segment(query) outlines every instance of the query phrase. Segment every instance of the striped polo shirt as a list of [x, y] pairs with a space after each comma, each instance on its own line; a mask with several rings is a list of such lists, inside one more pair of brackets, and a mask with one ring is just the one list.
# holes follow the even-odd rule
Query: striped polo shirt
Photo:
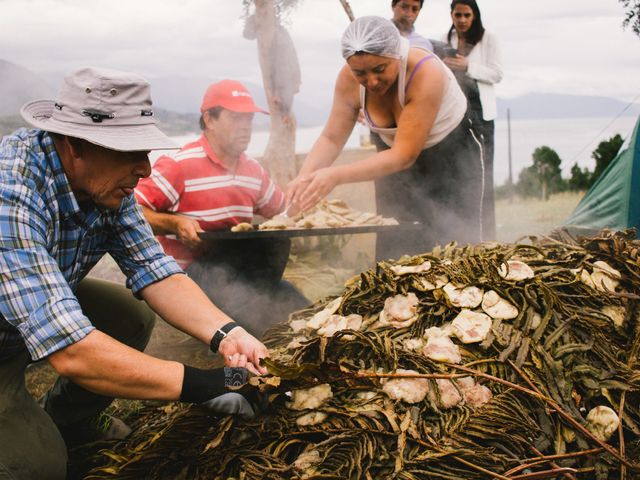
[[[186, 145], [178, 152], [169, 156], [162, 156], [154, 163], [152, 174], [138, 183], [135, 193], [139, 203], [155, 211], [181, 214], [198, 220], [204, 231], [229, 228], [242, 222], [252, 223], [254, 213], [269, 218], [281, 211], [284, 203], [284, 196], [281, 190], [270, 178], [267, 172], [257, 161], [242, 154], [238, 162], [235, 172], [230, 172], [212, 151], [203, 134], [199, 139]], [[197, 257], [196, 253], [178, 240], [175, 235], [157, 236], [166, 253], [174, 257], [184, 269]]]

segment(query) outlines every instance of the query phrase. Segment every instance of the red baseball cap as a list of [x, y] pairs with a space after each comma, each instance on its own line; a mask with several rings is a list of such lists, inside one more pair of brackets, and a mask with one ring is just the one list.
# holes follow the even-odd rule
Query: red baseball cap
[[233, 80], [225, 79], [209, 86], [204, 95], [200, 110], [202, 114], [207, 110], [218, 106], [236, 112], [258, 112], [267, 114], [270, 113], [260, 108], [255, 104], [251, 95], [244, 85], [237, 81]]

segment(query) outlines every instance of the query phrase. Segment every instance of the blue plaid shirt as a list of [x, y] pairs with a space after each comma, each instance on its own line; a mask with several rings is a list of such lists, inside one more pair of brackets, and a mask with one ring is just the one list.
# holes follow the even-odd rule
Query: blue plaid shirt
[[127, 277], [127, 286], [136, 294], [145, 287], [182, 270], [172, 258], [165, 255], [140, 211], [133, 194], [124, 198], [119, 210], [115, 212], [95, 208], [82, 212], [75, 198], [50, 135], [43, 131], [20, 129], [0, 142], [0, 361], [27, 348], [33, 360], [38, 360], [82, 339], [95, 328], [82, 312], [74, 293], [78, 284], [105, 253], [110, 253]]

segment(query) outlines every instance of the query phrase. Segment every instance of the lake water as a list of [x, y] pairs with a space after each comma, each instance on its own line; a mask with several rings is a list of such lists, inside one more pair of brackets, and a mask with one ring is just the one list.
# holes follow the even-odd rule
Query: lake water
[[[519, 172], [532, 164], [532, 153], [538, 147], [545, 145], [555, 150], [562, 160], [563, 176], [568, 179], [572, 165], [577, 162], [581, 166], [593, 170], [595, 163], [590, 154], [597, 148], [598, 143], [609, 138], [618, 133], [624, 138], [631, 135], [637, 117], [621, 117], [614, 121], [610, 118], [539, 119], [527, 120], [511, 119], [511, 143], [513, 180], [517, 181]], [[496, 123], [494, 173], [496, 186], [506, 183], [509, 171], [508, 158], [508, 139], [506, 119], [498, 119]], [[300, 153], [307, 152], [321, 133], [323, 126], [298, 129], [296, 139], [296, 151]], [[247, 152], [254, 156], [260, 156], [267, 145], [269, 133], [265, 131], [254, 132]], [[360, 137], [368, 132], [365, 127], [358, 125], [347, 142], [346, 148], [356, 148], [360, 146]], [[197, 137], [198, 133], [174, 138], [179, 144], [183, 144]]]

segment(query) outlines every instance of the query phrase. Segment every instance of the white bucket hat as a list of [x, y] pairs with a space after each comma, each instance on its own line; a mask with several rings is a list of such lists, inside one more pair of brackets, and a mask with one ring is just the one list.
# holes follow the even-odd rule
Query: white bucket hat
[[88, 67], [77, 70], [66, 76], [56, 100], [41, 100], [29, 102], [22, 107], [20, 112], [25, 121], [39, 129], [86, 140], [94, 144], [118, 151], [142, 151], [164, 149], [177, 149], [179, 146], [157, 128], [152, 108], [149, 82], [136, 74], [107, 69]]

